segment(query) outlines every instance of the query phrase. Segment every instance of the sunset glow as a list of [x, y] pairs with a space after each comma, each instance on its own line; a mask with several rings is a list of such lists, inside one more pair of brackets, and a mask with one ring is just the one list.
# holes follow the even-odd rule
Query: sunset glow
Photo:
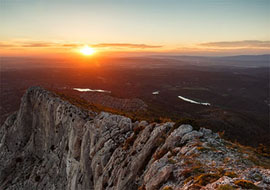
[[60, 0], [50, 1], [14, 1], [4, 0], [0, 8], [0, 56], [73, 56], [78, 55], [91, 56], [97, 53], [101, 56], [108, 54], [129, 56], [130, 55], [160, 54], [209, 55], [219, 56], [224, 55], [253, 54], [266, 54], [270, 53], [269, 24], [269, 1], [236, 0], [216, 1], [206, 0], [202, 2], [182, 0], [170, 0], [166, 1], [158, 0], [146, 2], [141, 0], [123, 3], [123, 0], [118, 0], [105, 2], [92, 0], [64, 1]]
[[84, 47], [80, 49], [80, 53], [86, 56], [88, 56], [92, 55], [96, 52], [95, 49], [86, 45], [85, 47], [84, 45]]

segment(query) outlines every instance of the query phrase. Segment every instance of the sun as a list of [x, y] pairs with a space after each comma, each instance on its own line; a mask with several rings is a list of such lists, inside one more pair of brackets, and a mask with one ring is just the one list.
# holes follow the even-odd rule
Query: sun
[[86, 45], [87, 46], [85, 46], [79, 50], [80, 52], [81, 53], [86, 56], [92, 55], [96, 52], [95, 49]]

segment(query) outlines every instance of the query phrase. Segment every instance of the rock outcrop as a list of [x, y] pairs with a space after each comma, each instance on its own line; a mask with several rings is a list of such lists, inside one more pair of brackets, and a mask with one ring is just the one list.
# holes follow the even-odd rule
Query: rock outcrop
[[209, 129], [202, 128], [198, 131], [189, 125], [183, 125], [177, 126], [171, 122], [159, 124], [142, 121], [133, 122], [128, 118], [118, 115], [102, 112], [98, 114], [91, 111], [82, 110], [62, 100], [55, 95], [39, 87], [31, 87], [23, 97], [19, 111], [10, 116], [0, 129], [0, 189], [64, 189], [127, 190], [138, 189], [144, 190], [198, 189], [239, 188], [246, 189], [270, 189], [270, 170], [254, 164], [254, 160], [250, 159], [251, 152], [243, 152], [239, 146], [223, 140]]

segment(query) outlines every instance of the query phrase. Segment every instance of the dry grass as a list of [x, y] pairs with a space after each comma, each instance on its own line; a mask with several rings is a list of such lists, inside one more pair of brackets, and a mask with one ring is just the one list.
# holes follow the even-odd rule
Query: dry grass
[[234, 172], [226, 172], [224, 175], [229, 177], [232, 178], [238, 177], [238, 175]]
[[165, 190], [172, 190], [174, 189], [170, 186], [166, 186], [162, 189]]
[[202, 174], [194, 179], [197, 180], [194, 182], [200, 185], [204, 186], [217, 180], [221, 177], [219, 174], [212, 174], [208, 173], [206, 174]]
[[241, 187], [241, 188], [250, 189], [256, 190], [260, 190], [261, 188], [257, 186], [252, 182], [247, 180], [238, 180], [234, 182], [234, 184]]
[[235, 190], [236, 188], [228, 184], [224, 184], [226, 185], [220, 185], [218, 186], [218, 190]]
[[138, 190], [146, 190], [145, 185], [141, 185], [143, 186], [138, 187]]

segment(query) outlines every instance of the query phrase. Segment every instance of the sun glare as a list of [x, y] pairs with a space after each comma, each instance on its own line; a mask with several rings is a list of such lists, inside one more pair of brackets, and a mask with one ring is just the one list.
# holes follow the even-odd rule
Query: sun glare
[[85, 46], [79, 50], [81, 52], [79, 53], [83, 53], [82, 54], [87, 56], [92, 55], [96, 52], [95, 49], [86, 45], [87, 46]]

